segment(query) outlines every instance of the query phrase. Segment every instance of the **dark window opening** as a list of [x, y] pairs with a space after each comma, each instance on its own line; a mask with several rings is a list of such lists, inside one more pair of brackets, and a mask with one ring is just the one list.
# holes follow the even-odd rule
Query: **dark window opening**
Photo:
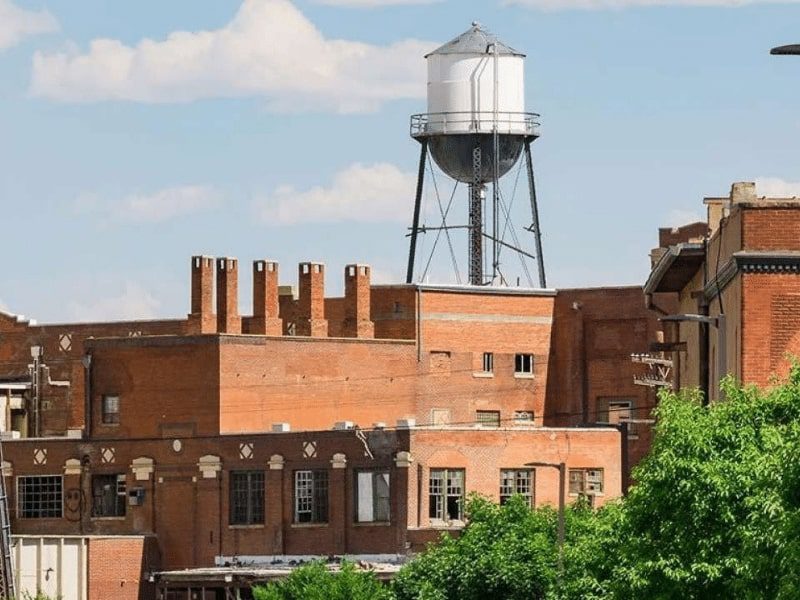
[[59, 475], [52, 475], [48, 476], [18, 476], [18, 511], [21, 518], [61, 518], [63, 510], [63, 477]]
[[230, 473], [230, 525], [247, 525], [264, 523], [264, 504], [265, 480], [263, 471], [235, 471]]
[[110, 475], [94, 475], [92, 478], [92, 517], [124, 517], [126, 513], [126, 478], [125, 474], [112, 474]]
[[295, 523], [328, 523], [328, 472], [323, 470], [304, 470], [295, 472]]

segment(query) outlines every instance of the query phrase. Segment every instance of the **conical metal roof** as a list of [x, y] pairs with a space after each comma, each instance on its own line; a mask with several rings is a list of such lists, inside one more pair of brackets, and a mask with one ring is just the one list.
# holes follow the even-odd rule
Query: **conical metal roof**
[[426, 58], [432, 55], [441, 54], [482, 54], [491, 53], [491, 46], [496, 45], [497, 54], [502, 55], [525, 56], [525, 54], [517, 51], [503, 43], [492, 33], [483, 28], [478, 22], [473, 22], [472, 27], [463, 33], [425, 56]]

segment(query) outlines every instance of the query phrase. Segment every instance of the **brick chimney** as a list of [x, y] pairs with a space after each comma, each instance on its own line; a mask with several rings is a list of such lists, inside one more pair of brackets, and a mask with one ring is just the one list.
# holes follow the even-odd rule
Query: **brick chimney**
[[328, 325], [324, 312], [324, 264], [320, 263], [307, 262], [299, 264], [299, 294], [296, 327], [296, 336], [327, 337], [328, 333]]
[[366, 265], [353, 264], [345, 266], [345, 284], [344, 317], [342, 325], [342, 337], [374, 338], [374, 325], [370, 318], [370, 274], [371, 268]]
[[213, 310], [214, 258], [206, 256], [193, 256], [191, 260], [191, 311], [188, 317], [188, 331], [193, 334], [204, 333], [216, 333], [216, 320]]
[[251, 324], [250, 332], [254, 334], [280, 336], [283, 332], [283, 323], [279, 316], [278, 289], [278, 262], [263, 260], [255, 260], [253, 264], [253, 317]]
[[238, 259], [227, 257], [222, 257], [216, 259], [217, 269], [217, 328], [219, 333], [241, 334], [241, 319], [238, 312]]

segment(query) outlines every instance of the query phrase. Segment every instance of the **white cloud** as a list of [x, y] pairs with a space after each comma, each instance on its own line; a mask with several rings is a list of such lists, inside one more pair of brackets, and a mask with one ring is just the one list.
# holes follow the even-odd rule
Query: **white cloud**
[[0, 50], [11, 47], [22, 41], [26, 37], [56, 31], [59, 27], [57, 20], [47, 10], [35, 11], [25, 10], [17, 6], [10, 0], [0, 0]]
[[443, 0], [316, 0], [317, 4], [346, 7], [361, 8], [372, 8], [388, 6], [411, 5], [416, 5], [431, 4], [440, 2]]
[[128, 281], [124, 285], [124, 289], [118, 294], [103, 298], [98, 298], [82, 304], [75, 302], [70, 303], [69, 311], [72, 319], [81, 322], [100, 322], [120, 320], [143, 320], [156, 318], [160, 303], [152, 294], [137, 283]]
[[218, 206], [222, 200], [220, 194], [212, 188], [206, 186], [189, 185], [167, 188], [147, 194], [132, 194], [119, 199], [107, 199], [94, 194], [83, 194], [75, 201], [74, 208], [79, 213], [98, 215], [104, 223], [129, 221], [134, 222], [162, 222], [191, 214], [210, 210]]
[[779, 178], [758, 178], [755, 180], [756, 186], [756, 192], [758, 196], [762, 196], [778, 198], [796, 197], [800, 197], [800, 182], [787, 181]]
[[504, 5], [516, 5], [539, 9], [556, 11], [561, 10], [581, 9], [588, 10], [621, 9], [631, 7], [677, 6], [710, 7], [735, 7], [759, 4], [794, 4], [800, 2], [800, 0], [503, 0]]
[[34, 95], [67, 102], [89, 102], [121, 100], [149, 103], [175, 103], [207, 98], [264, 97], [269, 108], [276, 111], [331, 110], [342, 112], [359, 112], [375, 110], [384, 102], [392, 99], [421, 97], [425, 91], [423, 54], [437, 44], [408, 39], [384, 47], [346, 40], [328, 39], [288, 0], [244, 0], [234, 18], [221, 29], [195, 32], [177, 31], [160, 41], [144, 39], [132, 47], [113, 39], [94, 39], [85, 55], [69, 50], [52, 54], [38, 52], [34, 55], [31, 90]]
[[394, 165], [383, 163], [368, 165], [355, 163], [336, 174], [329, 187], [316, 186], [306, 190], [297, 190], [291, 186], [280, 186], [267, 196], [257, 200], [257, 206], [264, 221], [270, 224], [292, 224], [296, 223], [352, 221], [363, 222], [396, 221], [407, 220], [414, 193], [416, 178], [415, 174], [403, 172]]
[[679, 209], [672, 209], [663, 221], [663, 227], [668, 227], [675, 228], [690, 224], [697, 222], [705, 221], [705, 217], [696, 211]]

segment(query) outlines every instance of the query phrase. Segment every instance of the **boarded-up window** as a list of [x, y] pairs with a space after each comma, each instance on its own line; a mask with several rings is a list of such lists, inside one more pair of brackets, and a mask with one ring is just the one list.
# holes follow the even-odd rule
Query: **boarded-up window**
[[356, 517], [358, 522], [388, 522], [390, 518], [390, 475], [387, 469], [379, 471], [361, 471], [356, 473]]
[[451, 357], [450, 352], [440, 351], [432, 351], [430, 354], [430, 370], [431, 374], [436, 374], [441, 375], [446, 374], [450, 374], [451, 368]]
[[596, 410], [597, 414], [596, 423], [608, 423], [614, 425], [628, 421], [628, 436], [633, 437], [637, 436], [636, 425], [629, 420], [633, 417], [635, 404], [633, 398], [626, 398], [606, 397], [597, 399]]

